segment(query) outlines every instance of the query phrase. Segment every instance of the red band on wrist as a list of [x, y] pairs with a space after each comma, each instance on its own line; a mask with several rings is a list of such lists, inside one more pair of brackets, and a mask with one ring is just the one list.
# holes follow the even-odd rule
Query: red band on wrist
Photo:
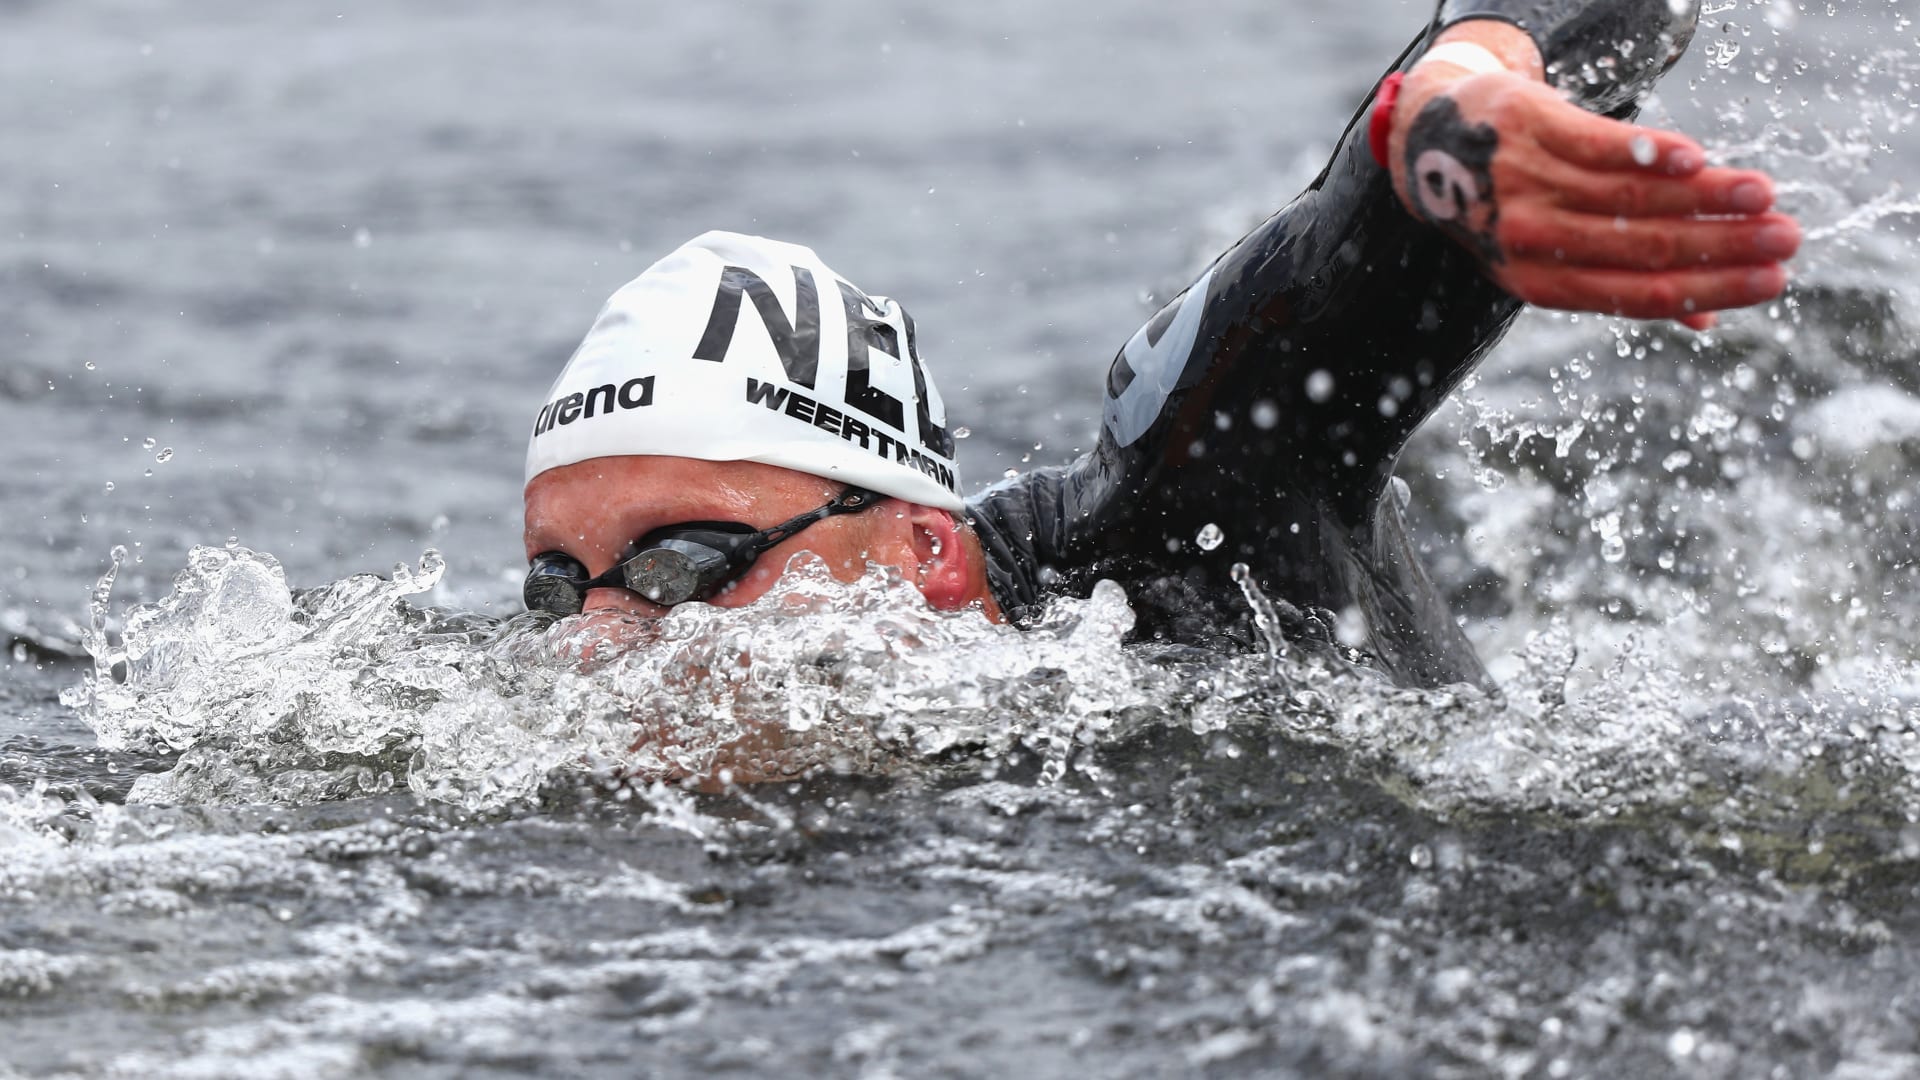
[[1404, 78], [1404, 73], [1395, 72], [1385, 78], [1377, 90], [1373, 109], [1369, 120], [1368, 139], [1373, 158], [1382, 168], [1388, 168], [1388, 143], [1391, 126], [1391, 115]]

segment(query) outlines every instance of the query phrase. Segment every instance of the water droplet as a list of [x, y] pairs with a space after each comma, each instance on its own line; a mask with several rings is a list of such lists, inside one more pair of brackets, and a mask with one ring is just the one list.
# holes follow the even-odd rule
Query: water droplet
[[153, 451], [157, 444], [157, 440], [151, 436], [143, 440], [141, 448], [145, 451]]
[[1278, 424], [1279, 410], [1271, 400], [1262, 399], [1254, 403], [1251, 412], [1251, 419], [1255, 426], [1262, 430], [1271, 430]]
[[366, 227], [361, 227], [356, 230], [353, 236], [353, 243], [356, 248], [364, 249], [370, 247], [373, 241], [370, 231]]
[[1305, 383], [1305, 390], [1310, 400], [1319, 403], [1327, 401], [1332, 395], [1335, 383], [1331, 373], [1323, 369], [1318, 369], [1309, 374]]
[[1334, 629], [1336, 638], [1341, 644], [1351, 648], [1363, 648], [1369, 644], [1368, 622], [1357, 605], [1347, 605], [1336, 614]]
[[1220, 547], [1224, 540], [1224, 533], [1217, 524], [1210, 522], [1203, 526], [1196, 536], [1195, 542], [1202, 551], [1213, 551]]
[[1738, 415], [1716, 402], [1706, 402], [1689, 422], [1688, 426], [1690, 437], [1696, 439], [1725, 432], [1736, 426], [1739, 421]]
[[165, 447], [160, 450], [156, 456], [155, 460], [159, 463], [163, 464], [171, 460], [174, 454], [173, 447]]
[[85, 362], [84, 366], [86, 370], [91, 371], [96, 370], [96, 365], [94, 361], [89, 360]]
[[1416, 869], [1425, 869], [1431, 866], [1433, 862], [1433, 853], [1424, 843], [1413, 846], [1409, 854], [1409, 861]]
[[104, 493], [110, 494], [114, 491], [116, 486], [113, 481], [106, 481], [104, 485]]
[[1624, 559], [1626, 551], [1626, 544], [1624, 538], [1617, 533], [1608, 533], [1602, 536], [1601, 551], [1602, 558], [1609, 563], [1618, 563]]
[[1658, 149], [1653, 140], [1645, 135], [1636, 135], [1630, 141], [1630, 153], [1637, 164], [1644, 167], [1653, 165], [1658, 157]]
[[955, 439], [965, 439], [970, 437], [972, 433], [969, 427], [961, 426], [954, 429], [952, 434]]

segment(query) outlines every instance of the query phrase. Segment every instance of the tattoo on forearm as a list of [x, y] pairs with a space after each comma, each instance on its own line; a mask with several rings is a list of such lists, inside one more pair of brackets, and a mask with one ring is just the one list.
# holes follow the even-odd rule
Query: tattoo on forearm
[[1505, 262], [1496, 239], [1498, 209], [1490, 167], [1500, 139], [1492, 125], [1466, 123], [1455, 101], [1443, 95], [1431, 100], [1414, 119], [1406, 140], [1406, 170], [1416, 206], [1422, 217], [1463, 244], [1488, 264]]

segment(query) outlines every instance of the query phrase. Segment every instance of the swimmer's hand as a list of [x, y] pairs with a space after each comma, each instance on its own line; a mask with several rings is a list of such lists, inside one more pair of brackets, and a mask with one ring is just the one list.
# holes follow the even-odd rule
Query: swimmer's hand
[[1396, 193], [1412, 214], [1441, 228], [1475, 255], [1490, 278], [1518, 299], [1544, 307], [1654, 319], [1673, 318], [1699, 331], [1712, 327], [1714, 311], [1762, 303], [1782, 293], [1788, 276], [1781, 263], [1797, 250], [1801, 232], [1792, 218], [1772, 211], [1772, 181], [1759, 171], [1707, 167], [1703, 149], [1683, 135], [1621, 123], [1586, 112], [1545, 83], [1539, 53], [1527, 35], [1506, 23], [1477, 19], [1451, 27], [1435, 44], [1463, 40], [1490, 50], [1509, 71], [1477, 73], [1438, 59], [1408, 73], [1390, 118], [1388, 159]]

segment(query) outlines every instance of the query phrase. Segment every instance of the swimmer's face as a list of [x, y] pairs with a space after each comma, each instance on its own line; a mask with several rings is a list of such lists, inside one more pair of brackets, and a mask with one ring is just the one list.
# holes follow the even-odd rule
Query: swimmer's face
[[[726, 521], [764, 529], [815, 509], [841, 493], [845, 486], [795, 471], [752, 462], [716, 462], [661, 456], [625, 456], [592, 459], [547, 471], [530, 482], [525, 493], [525, 544], [528, 557], [555, 550], [574, 557], [596, 577], [630, 554], [634, 540], [659, 528], [693, 521]], [[819, 521], [761, 555], [741, 578], [725, 586], [706, 602], [727, 608], [750, 604], [774, 587], [792, 556], [804, 550], [820, 557], [840, 581], [856, 581], [871, 562], [911, 572], [916, 566], [903, 503], [890, 498], [865, 511]], [[619, 612], [652, 617], [669, 610], [623, 588], [599, 588], [587, 592], [583, 613]]]

